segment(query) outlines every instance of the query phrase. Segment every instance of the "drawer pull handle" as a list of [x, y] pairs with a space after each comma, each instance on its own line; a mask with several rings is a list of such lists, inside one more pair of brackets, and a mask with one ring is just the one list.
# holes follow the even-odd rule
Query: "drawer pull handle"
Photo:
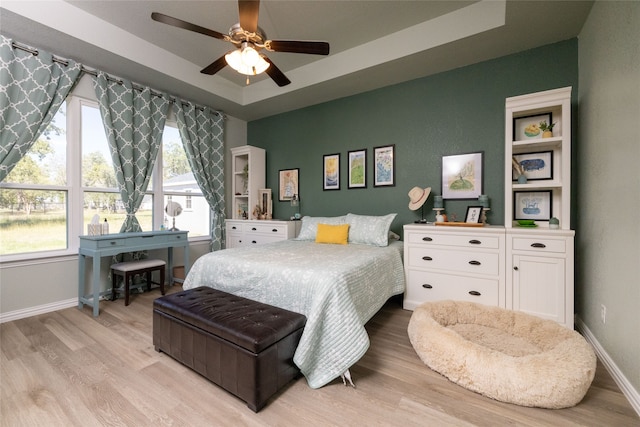
[[115, 241], [111, 241], [110, 243], [111, 245], [115, 245], [118, 243]]
[[432, 289], [432, 285], [428, 284], [423, 284], [422, 287], [426, 289]]
[[477, 245], [483, 243], [479, 240], [473, 239], [468, 242], [471, 244]]
[[258, 230], [254, 227], [253, 226], [251, 230], [253, 231], [257, 231]]
[[250, 243], [254, 244], [257, 244], [257, 242], [255, 240]]
[[278, 230], [276, 229], [272, 229], [272, 232], [278, 232]]
[[232, 226], [232, 230], [236, 230], [237, 229], [236, 226]]
[[469, 261], [470, 266], [471, 265], [475, 265], [477, 266], [481, 265], [481, 262], [474, 260], [473, 260]]
[[481, 293], [477, 291], [469, 291], [468, 293], [473, 296], [481, 296]]
[[432, 241], [433, 239], [429, 237], [423, 237], [422, 240], [428, 242]]
[[431, 261], [432, 259], [432, 257], [428, 256], [423, 256], [422, 259], [426, 261]]
[[546, 248], [546, 245], [542, 243], [534, 243], [530, 245], [532, 246], [530, 247], [537, 248]]
[[512, 268], [516, 271], [518, 271], [518, 267], [516, 266], [515, 266]]
[[175, 236], [176, 239], [181, 239], [182, 236], [180, 235]]

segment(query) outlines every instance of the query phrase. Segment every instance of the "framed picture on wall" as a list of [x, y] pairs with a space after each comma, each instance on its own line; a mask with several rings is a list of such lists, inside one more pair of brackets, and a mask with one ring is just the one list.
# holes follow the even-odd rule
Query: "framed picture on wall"
[[514, 219], [517, 220], [529, 219], [534, 220], [548, 221], [552, 215], [552, 191], [531, 191], [529, 192], [514, 192]]
[[293, 169], [285, 169], [279, 171], [279, 201], [290, 201], [295, 194], [299, 200], [300, 195], [299, 190], [299, 168]]
[[367, 149], [348, 151], [348, 189], [357, 188], [366, 188], [366, 161]]
[[387, 145], [387, 146], [374, 147], [374, 187], [389, 186], [395, 186], [395, 145]]
[[323, 156], [323, 190], [340, 190], [340, 154], [330, 154]]
[[482, 192], [483, 182], [483, 152], [474, 153], [442, 156], [442, 195], [444, 199], [477, 199]]

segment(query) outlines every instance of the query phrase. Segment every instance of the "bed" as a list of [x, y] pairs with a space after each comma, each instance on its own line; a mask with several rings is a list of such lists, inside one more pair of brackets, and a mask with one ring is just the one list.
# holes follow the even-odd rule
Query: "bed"
[[402, 241], [392, 241], [386, 246], [350, 243], [345, 245], [316, 243], [310, 240], [287, 240], [260, 245], [229, 249], [206, 254], [195, 262], [183, 284], [185, 290], [203, 285], [303, 314], [307, 317], [307, 323], [294, 357], [294, 361], [306, 378], [311, 389], [322, 387], [344, 373], [365, 354], [369, 346], [369, 340], [364, 325], [384, 304], [392, 296], [404, 292], [405, 283], [402, 260]]

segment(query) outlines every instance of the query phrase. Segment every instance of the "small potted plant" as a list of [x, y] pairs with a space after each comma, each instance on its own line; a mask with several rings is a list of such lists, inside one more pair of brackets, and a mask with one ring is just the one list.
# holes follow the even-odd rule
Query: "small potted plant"
[[546, 121], [542, 121], [541, 123], [540, 121], [539, 127], [543, 132], [542, 137], [544, 138], [548, 138], [553, 136], [553, 135], [552, 131], [557, 122], [555, 123], [547, 124], [547, 122]]

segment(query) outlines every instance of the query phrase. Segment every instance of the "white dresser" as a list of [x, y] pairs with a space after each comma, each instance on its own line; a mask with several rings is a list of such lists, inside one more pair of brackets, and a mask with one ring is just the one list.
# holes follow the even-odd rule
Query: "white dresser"
[[226, 222], [226, 248], [232, 248], [256, 244], [260, 244], [289, 239], [296, 237], [296, 225], [301, 221], [265, 220], [232, 220], [228, 219]]
[[506, 303], [505, 276], [505, 227], [454, 227], [414, 224], [404, 225], [404, 262], [407, 288], [404, 297], [403, 308], [412, 310], [424, 302], [449, 299], [476, 302], [484, 304], [505, 307]]

